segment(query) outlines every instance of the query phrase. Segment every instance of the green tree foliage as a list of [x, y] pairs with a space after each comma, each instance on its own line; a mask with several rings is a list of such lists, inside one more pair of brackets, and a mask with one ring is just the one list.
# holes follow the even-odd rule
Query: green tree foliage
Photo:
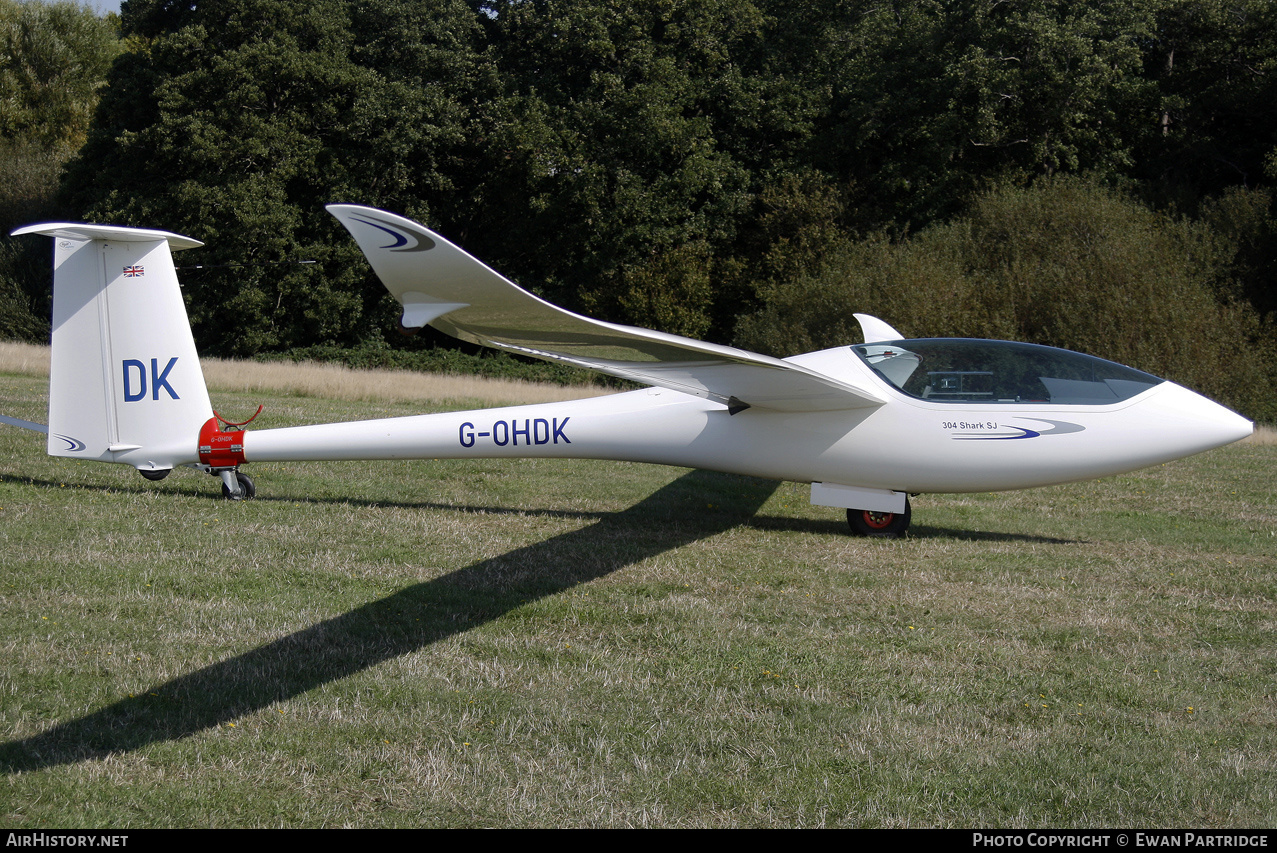
[[46, 246], [37, 252], [10, 239], [0, 240], [0, 340], [48, 341], [48, 322], [40, 318], [46, 313], [23, 286], [24, 282], [38, 280], [44, 282], [47, 290], [49, 253]]
[[1225, 285], [1230, 295], [1250, 303], [1260, 315], [1277, 323], [1277, 218], [1273, 214], [1272, 194], [1268, 190], [1231, 187], [1218, 197], [1208, 198], [1202, 206], [1202, 218], [1216, 239], [1222, 242], [1224, 256], [1230, 259]]
[[[0, 0], [0, 233], [5, 235], [16, 226], [57, 216], [58, 210], [54, 201], [61, 166], [84, 140], [108, 67], [120, 48], [113, 26], [79, 3]], [[0, 338], [39, 340], [47, 334], [47, 323], [40, 318], [48, 313], [48, 249], [28, 241], [15, 241], [0, 236]]]
[[84, 141], [98, 93], [111, 62], [118, 51], [118, 40], [109, 22], [96, 16], [90, 7], [71, 2], [42, 3], [0, 0], [0, 137], [6, 141], [25, 140], [36, 142], [46, 149], [74, 148]]
[[1158, 120], [1144, 145], [1137, 175], [1146, 180], [1161, 182], [1178, 202], [1191, 206], [1204, 195], [1214, 195], [1235, 184], [1252, 187], [1263, 180], [1266, 160], [1277, 154], [1277, 116], [1269, 106], [1277, 100], [1277, 6], [1266, 0], [1169, 0], [1158, 7], [1154, 37], [1145, 47], [1146, 73], [1159, 92]]
[[[211, 353], [242, 354], [312, 343], [353, 343], [389, 320], [386, 296], [370, 277], [355, 247], [323, 209], [325, 203], [356, 200], [430, 219], [428, 201], [448, 190], [469, 133], [473, 100], [483, 88], [482, 61], [472, 46], [478, 24], [465, 4], [324, 0], [237, 0], [191, 5], [133, 0], [124, 8], [124, 30], [136, 39], [135, 47], [116, 64], [91, 137], [66, 177], [67, 201], [93, 219], [166, 227], [204, 240], [210, 247], [182, 256], [206, 264], [240, 264], [186, 276], [198, 342]], [[288, 265], [297, 258], [321, 261], [313, 266]]]
[[900, 241], [880, 235], [847, 242], [818, 272], [771, 288], [765, 309], [741, 320], [738, 345], [779, 355], [847, 344], [862, 339], [853, 312], [878, 315], [910, 337], [959, 336], [1023, 340], [1094, 354], [1182, 382], [1257, 417], [1277, 417], [1277, 402], [1270, 393], [1275, 381], [1273, 337], [1252, 308], [1225, 290], [1232, 250], [1201, 225], [1172, 219], [1094, 183], [1057, 177], [1026, 189], [1003, 187], [978, 196], [969, 213], [950, 223], [934, 225]]
[[651, 323], [686, 332], [709, 328], [715, 295], [708, 285], [712, 257], [727, 254], [754, 200], [760, 151], [793, 139], [795, 118], [786, 107], [792, 86], [760, 72], [757, 66], [766, 47], [766, 19], [750, 0], [672, 0], [637, 4], [620, 0], [556, 0], [552, 2], [511, 2], [492, 5], [492, 43], [500, 58], [504, 95], [493, 108], [490, 169], [475, 193], [480, 205], [460, 230], [477, 238], [472, 247], [543, 288], [549, 296], [612, 319]]
[[1021, 0], [1001, 3], [959, 0], [948, 2], [822, 4], [813, 14], [828, 15], [825, 7], [852, 8], [829, 33], [817, 79], [833, 86], [828, 119], [816, 141], [819, 167], [860, 187], [869, 222], [926, 223], [956, 211], [988, 178], [1009, 173], [1031, 175], [1070, 171], [1117, 171], [1129, 166], [1140, 121], [1150, 120], [1154, 95], [1141, 74], [1141, 46], [1153, 24], [1152, 3], [1077, 3], [1066, 0]]
[[[768, 17], [749, 1], [672, 0], [645, 4], [575, 0], [489, 4], [480, 13], [460, 3], [395, 0], [297, 0], [282, 4], [239, 0], [189, 7], [150, 0], [130, 0], [123, 24], [138, 46], [117, 65], [92, 138], [67, 178], [68, 199], [92, 217], [179, 229], [212, 244], [205, 258], [275, 263], [300, 254], [332, 261], [321, 269], [269, 267], [188, 277], [199, 342], [215, 352], [244, 353], [314, 342], [352, 342], [387, 322], [382, 295], [320, 208], [335, 199], [382, 205], [431, 221], [491, 263], [560, 302], [612, 319], [650, 324], [690, 334], [728, 333], [737, 305], [752, 298], [752, 283], [731, 265], [741, 224], [752, 219], [761, 188], [778, 179], [764, 168], [797, 154], [815, 112], [802, 106], [805, 87], [768, 67]], [[724, 277], [735, 283], [730, 289], [710, 286]]]

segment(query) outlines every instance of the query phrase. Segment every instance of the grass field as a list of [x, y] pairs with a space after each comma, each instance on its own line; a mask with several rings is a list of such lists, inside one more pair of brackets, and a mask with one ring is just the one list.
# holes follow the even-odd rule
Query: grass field
[[[851, 539], [837, 510], [809, 506], [806, 487], [676, 469], [605, 462], [505, 461], [251, 465], [259, 499], [224, 503], [215, 479], [187, 470], [150, 484], [128, 469], [46, 458], [41, 436], [0, 425], [0, 823], [11, 828], [217, 826], [1275, 826], [1277, 818], [1277, 447], [1256, 441], [1107, 481], [1007, 494], [917, 497], [911, 537], [895, 542]], [[343, 400], [263, 389], [215, 392], [215, 405], [230, 416], [267, 404], [261, 427], [412, 413], [468, 403], [447, 393], [447, 403]], [[44, 379], [0, 375], [0, 414], [44, 422]]]

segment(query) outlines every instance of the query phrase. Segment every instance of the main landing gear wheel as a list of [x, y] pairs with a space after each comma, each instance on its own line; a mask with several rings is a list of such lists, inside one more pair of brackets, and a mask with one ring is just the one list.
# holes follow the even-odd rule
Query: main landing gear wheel
[[857, 535], [878, 538], [898, 538], [904, 535], [911, 521], [911, 506], [907, 497], [903, 513], [880, 512], [868, 510], [847, 509], [847, 520], [852, 532]]
[[240, 491], [239, 495], [233, 494], [229, 486], [224, 481], [222, 487], [222, 497], [229, 500], [245, 500], [255, 498], [255, 486], [253, 482], [246, 474], [236, 471], [234, 475]]

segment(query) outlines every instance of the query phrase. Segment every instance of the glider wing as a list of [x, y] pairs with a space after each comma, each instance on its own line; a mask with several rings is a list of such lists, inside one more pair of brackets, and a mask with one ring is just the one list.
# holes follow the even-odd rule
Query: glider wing
[[326, 208], [351, 232], [384, 285], [403, 306], [402, 325], [413, 329], [428, 324], [458, 339], [524, 355], [572, 365], [721, 402], [736, 411], [750, 406], [787, 411], [838, 410], [880, 406], [886, 401], [876, 391], [848, 383], [788, 361], [656, 331], [598, 321], [561, 309], [525, 290], [437, 234], [411, 220], [376, 209], [351, 205], [330, 205]]

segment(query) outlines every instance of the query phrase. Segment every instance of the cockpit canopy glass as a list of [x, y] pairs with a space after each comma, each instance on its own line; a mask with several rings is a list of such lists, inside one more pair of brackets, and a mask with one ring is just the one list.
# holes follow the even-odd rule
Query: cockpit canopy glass
[[1110, 404], [1126, 400], [1164, 381], [1158, 377], [1096, 357], [1040, 345], [976, 339], [913, 339], [852, 346], [853, 351], [883, 378], [904, 393], [933, 402], [1083, 405]]

